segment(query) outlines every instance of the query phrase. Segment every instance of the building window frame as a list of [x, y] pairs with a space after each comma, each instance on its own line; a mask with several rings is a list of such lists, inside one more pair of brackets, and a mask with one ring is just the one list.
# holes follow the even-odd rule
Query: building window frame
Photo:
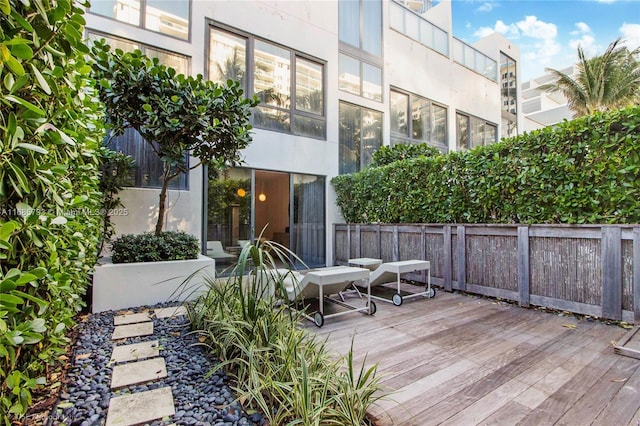
[[[400, 143], [405, 144], [418, 144], [425, 143], [440, 150], [445, 153], [448, 152], [448, 129], [446, 121], [448, 107], [423, 96], [391, 86], [389, 98], [392, 99], [394, 93], [407, 97], [407, 110], [405, 111], [406, 123], [406, 131], [402, 133], [394, 130], [393, 122], [390, 126], [390, 133], [392, 145]], [[428, 108], [428, 122], [426, 127], [421, 132], [426, 132], [427, 136], [420, 138], [413, 137], [414, 131], [414, 124], [412, 106], [416, 101], [423, 101], [427, 102]], [[435, 141], [433, 136], [436, 128], [434, 113], [435, 108], [439, 108], [445, 111], [445, 120], [444, 127], [445, 131], [444, 140], [440, 141]], [[392, 105], [390, 105], [391, 120], [393, 120], [394, 110]]]
[[[286, 108], [275, 105], [260, 104], [254, 111], [252, 118], [253, 125], [257, 128], [321, 140], [326, 140], [327, 90], [327, 82], [326, 61], [320, 59], [308, 54], [272, 41], [234, 28], [212, 20], [208, 20], [206, 34], [207, 40], [206, 63], [208, 64], [205, 73], [206, 78], [213, 79], [210, 67], [212, 63], [211, 38], [214, 30], [225, 32], [231, 35], [245, 40], [245, 55], [244, 88], [246, 93], [257, 95], [255, 88], [256, 77], [255, 68], [255, 57], [256, 41], [287, 51], [289, 55], [289, 104]], [[318, 66], [321, 74], [320, 79], [322, 95], [320, 112], [316, 113], [304, 109], [298, 105], [296, 87], [298, 83], [297, 74], [299, 61], [306, 61]], [[277, 114], [286, 114], [288, 118], [288, 124], [280, 128], [276, 128], [265, 125], [256, 120], [256, 113], [259, 109], [273, 111]], [[303, 126], [295, 123], [304, 121], [316, 123], [315, 128], [321, 130], [316, 130], [315, 133], [302, 130]]]
[[518, 92], [517, 63], [513, 58], [501, 51], [500, 54], [500, 86], [502, 102], [501, 115], [502, 126], [501, 133], [501, 137], [512, 137], [518, 135], [518, 126], [517, 122], [518, 106], [517, 102]]
[[[354, 162], [348, 163], [342, 160], [345, 155], [347, 151], [346, 145], [346, 141], [342, 139], [342, 134], [339, 135], [338, 174], [346, 174], [361, 171], [370, 165], [372, 160], [373, 155], [383, 144], [384, 124], [383, 126], [384, 116], [384, 112], [360, 105], [340, 100], [339, 103], [339, 121], [341, 121], [341, 109], [343, 107], [358, 109], [360, 127], [353, 130], [358, 130], [354, 135], [353, 140], [357, 139], [358, 147], [355, 164], [355, 170], [351, 170], [348, 166]], [[363, 143], [362, 129], [366, 113], [379, 114], [379, 124], [378, 129], [372, 129], [378, 133], [377, 143], [374, 149], [367, 150]], [[339, 128], [343, 123], [339, 122]]]
[[[456, 150], [462, 150], [471, 149], [480, 146], [488, 145], [498, 141], [498, 125], [494, 123], [473, 115], [460, 111], [456, 111]], [[477, 138], [473, 131], [475, 126], [482, 126], [481, 140]], [[463, 119], [466, 124], [466, 133], [463, 140], [460, 138], [462, 137], [460, 124]], [[493, 140], [488, 140], [487, 136], [491, 134], [486, 131], [487, 126], [493, 130]]]
[[[364, 98], [379, 102], [383, 102], [384, 101], [382, 86], [383, 72], [382, 68], [375, 63], [372, 63], [361, 59], [356, 56], [351, 55], [344, 52], [339, 52], [339, 89], [344, 92], [351, 93]], [[344, 88], [346, 86], [346, 80], [342, 80], [341, 77], [342, 73], [340, 69], [340, 65], [341, 63], [340, 58], [346, 58], [354, 61], [358, 63], [358, 76], [359, 80], [358, 87], [358, 91], [347, 90], [343, 89], [343, 82], [345, 82]], [[368, 82], [365, 78], [365, 71], [367, 66], [376, 69], [380, 71], [380, 81], [376, 93], [375, 93], [365, 90]]]
[[186, 37], [181, 37], [157, 30], [148, 28], [147, 10], [148, 0], [139, 0], [139, 13], [138, 22], [134, 23], [118, 19], [114, 17], [97, 12], [89, 7], [87, 11], [92, 14], [103, 18], [112, 20], [139, 28], [179, 40], [189, 42], [191, 41], [191, 28], [193, 8], [192, 5], [192, 0], [175, 0], [177, 1], [188, 2], [187, 23], [187, 32]]
[[[383, 38], [383, 2], [379, 0], [339, 0], [338, 36], [340, 45], [339, 49], [342, 51], [358, 52], [358, 56], [369, 57], [370, 61], [383, 57], [383, 51], [384, 47]], [[358, 46], [343, 39], [341, 32], [343, 26], [344, 12], [341, 7], [345, 4], [352, 5], [358, 3]], [[372, 51], [366, 48], [366, 32], [371, 27], [370, 22], [367, 22], [367, 15], [370, 19], [375, 18], [377, 22], [373, 22], [379, 27], [379, 40], [375, 42], [378, 47], [377, 52]], [[372, 5], [376, 2], [379, 8], [377, 16], [372, 17], [365, 12], [365, 5]]]

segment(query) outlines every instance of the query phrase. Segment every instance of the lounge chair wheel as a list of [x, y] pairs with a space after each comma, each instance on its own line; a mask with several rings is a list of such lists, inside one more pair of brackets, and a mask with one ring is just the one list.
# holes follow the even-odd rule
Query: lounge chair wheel
[[318, 312], [317, 311], [314, 315], [314, 322], [317, 327], [322, 327], [324, 324], [324, 317], [322, 313]]
[[397, 306], [398, 306], [402, 305], [403, 301], [403, 298], [401, 294], [399, 293], [397, 293], [393, 295], [392, 300], [393, 304]]
[[371, 302], [367, 304], [369, 308], [368, 313], [369, 315], [373, 315], [375, 314], [377, 310], [377, 306], [376, 306], [375, 302], [371, 301]]
[[435, 288], [431, 287], [430, 289], [427, 289], [427, 292], [426, 297], [429, 298], [434, 298], [436, 296], [436, 292]]

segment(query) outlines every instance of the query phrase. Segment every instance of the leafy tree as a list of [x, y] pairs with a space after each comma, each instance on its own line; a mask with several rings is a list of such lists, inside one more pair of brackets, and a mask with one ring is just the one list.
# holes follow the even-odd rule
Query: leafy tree
[[546, 70], [556, 77], [556, 82], [541, 86], [541, 89], [550, 92], [560, 92], [567, 98], [569, 107], [574, 113], [575, 117], [626, 107], [640, 102], [640, 62], [637, 58], [640, 54], [640, 47], [631, 51], [621, 44], [621, 40], [617, 39], [610, 44], [603, 55], [591, 58], [587, 58], [582, 48], [578, 46], [578, 54], [577, 75], [575, 79], [570, 76], [555, 69], [547, 68]]
[[[249, 120], [252, 108], [258, 104], [257, 98], [244, 98], [240, 82], [228, 80], [224, 85], [205, 80], [200, 74], [196, 77], [177, 75], [175, 70], [160, 64], [157, 58], [148, 58], [139, 51], [127, 52], [117, 49], [113, 52], [102, 40], [91, 48], [95, 61], [92, 69], [98, 82], [99, 97], [105, 105], [107, 121], [113, 135], [122, 134], [126, 128], [132, 128], [139, 132], [163, 162], [162, 186], [159, 197], [158, 219], [155, 230], [156, 234], [161, 234], [164, 224], [166, 195], [169, 182], [181, 174], [202, 165], [206, 165], [216, 170], [242, 163], [238, 152], [247, 146], [251, 140]], [[188, 168], [185, 158], [185, 152], [200, 160], [194, 165]]]

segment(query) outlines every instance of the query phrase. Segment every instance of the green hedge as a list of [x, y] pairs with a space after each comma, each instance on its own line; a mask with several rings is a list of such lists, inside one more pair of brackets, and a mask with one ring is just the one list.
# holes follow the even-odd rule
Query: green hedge
[[332, 179], [343, 218], [351, 223], [640, 223], [640, 133], [640, 106], [623, 110], [592, 115], [502, 141], [492, 145], [441, 156], [413, 158], [397, 161], [383, 167], [372, 167], [356, 174], [338, 176]]
[[103, 138], [102, 121], [89, 81], [90, 66], [84, 62], [83, 55], [89, 51], [82, 42], [84, 26], [84, 6], [66, 0], [0, 1], [0, 292], [0, 423], [7, 424], [23, 415], [32, 404], [32, 391], [37, 390], [46, 393], [60, 384], [47, 383], [46, 373], [58, 369], [69, 342], [65, 330], [74, 324], [74, 317], [83, 305], [83, 298], [89, 283], [89, 276], [95, 263], [101, 225], [98, 161], [95, 152]]
[[119, 263], [150, 262], [177, 260], [197, 259], [200, 252], [200, 245], [197, 238], [184, 232], [167, 231], [157, 235], [154, 233], [146, 233], [134, 235], [130, 234], [122, 235], [116, 238], [111, 245], [112, 251], [112, 263]]

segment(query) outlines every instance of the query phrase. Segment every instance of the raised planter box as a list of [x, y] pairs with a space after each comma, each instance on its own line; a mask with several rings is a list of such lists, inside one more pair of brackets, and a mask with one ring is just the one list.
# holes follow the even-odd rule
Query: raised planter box
[[[205, 277], [215, 278], [215, 260], [200, 254], [198, 259], [173, 261], [133, 263], [115, 264], [111, 263], [109, 258], [104, 260], [96, 266], [93, 277], [92, 298], [92, 312], [98, 312], [167, 302], [192, 300], [206, 291]], [[196, 274], [187, 283], [183, 285], [184, 281], [192, 274]]]

